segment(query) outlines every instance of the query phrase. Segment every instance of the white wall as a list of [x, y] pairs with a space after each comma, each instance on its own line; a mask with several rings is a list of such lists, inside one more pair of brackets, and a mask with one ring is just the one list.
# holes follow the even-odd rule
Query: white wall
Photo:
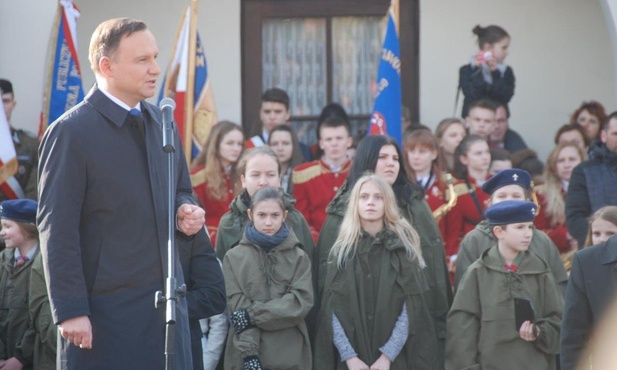
[[[482, 0], [423, 0], [421, 6], [421, 121], [433, 128], [440, 119], [451, 115], [458, 81], [458, 69], [477, 48], [471, 30], [475, 24], [500, 24], [512, 35], [511, 51], [507, 61], [514, 69], [517, 79], [516, 93], [511, 103], [512, 115], [511, 124], [543, 158], [552, 147], [552, 137], [556, 128], [567, 121], [570, 113], [584, 100], [597, 99], [610, 111], [617, 109], [615, 44], [610, 42], [615, 25], [606, 23], [617, 18], [617, 0], [528, 0], [506, 1]], [[28, 2], [0, 1], [0, 76], [11, 79], [14, 83], [19, 104], [14, 113], [13, 124], [36, 131], [40, 109], [45, 53], [56, 5], [56, 0], [38, 1], [35, 7]], [[204, 41], [219, 117], [239, 122], [241, 117], [240, 36], [240, 0], [199, 0], [199, 31]], [[169, 61], [174, 37], [183, 8], [189, 1], [149, 0], [114, 0], [98, 1], [74, 0], [83, 12], [78, 24], [79, 49], [85, 88], [89, 89], [94, 80], [87, 63], [87, 51], [90, 35], [98, 23], [111, 17], [126, 16], [144, 19], [157, 38], [160, 51], [160, 64], [164, 68]]]
[[38, 128], [40, 112], [41, 112], [44, 65], [49, 38], [49, 34], [53, 21], [57, 2], [52, 0], [38, 1], [38, 6], [24, 6], [22, 2], [1, 0], [0, 5], [0, 77], [8, 79], [13, 82], [17, 103], [11, 120], [13, 125], [36, 132]]
[[421, 121], [433, 128], [441, 119], [452, 115], [458, 79], [458, 68], [469, 60], [478, 47], [471, 31], [475, 25], [499, 24], [511, 34], [510, 54], [505, 61], [513, 67], [516, 78], [516, 91], [510, 105], [512, 115], [510, 125], [522, 134], [529, 146], [537, 150], [543, 159], [552, 148], [555, 129], [569, 120], [569, 115], [585, 100], [594, 99], [600, 101], [610, 113], [616, 109], [615, 63], [607, 25], [599, 1], [561, 0], [526, 0], [508, 1], [476, 0], [429, 0], [421, 3]]
[[[0, 8], [0, 77], [9, 79], [13, 82], [18, 105], [13, 113], [12, 124], [37, 132], [40, 113], [46, 51], [57, 3], [55, 0], [36, 0], [37, 6], [28, 6], [26, 2], [1, 0]], [[241, 113], [240, 44], [240, 0], [199, 0], [199, 31], [205, 47], [211, 79], [220, 118], [240, 122]], [[184, 8], [190, 1], [151, 0], [147, 1], [107, 0], [100, 1], [73, 0], [81, 12], [78, 28], [79, 57], [82, 69], [84, 87], [87, 92], [95, 81], [88, 62], [87, 51], [91, 34], [101, 21], [116, 17], [130, 17], [144, 20], [156, 37], [160, 53], [158, 62], [165, 69], [170, 59], [175, 35]]]

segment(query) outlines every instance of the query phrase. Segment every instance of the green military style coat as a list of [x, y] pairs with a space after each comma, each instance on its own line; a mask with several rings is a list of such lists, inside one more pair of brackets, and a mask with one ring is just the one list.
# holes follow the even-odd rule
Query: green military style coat
[[[31, 325], [28, 300], [31, 268], [34, 260], [29, 260], [19, 266], [14, 266], [14, 249], [5, 249], [0, 254], [0, 339], [4, 347], [0, 352], [4, 355], [3, 359], [15, 357], [24, 365], [23, 369], [33, 369], [34, 332]], [[34, 256], [39, 254], [38, 248]]]
[[[556, 368], [556, 355], [559, 351], [559, 337], [561, 324], [563, 301], [547, 263], [534, 254], [526, 251], [516, 272], [506, 272], [503, 259], [500, 254], [498, 248], [495, 246], [482, 253], [479, 259], [471, 265], [461, 281], [448, 317], [448, 333], [446, 357], [446, 368], [453, 370], [493, 369], [508, 370], [530, 369], [537, 370], [552, 370]], [[514, 297], [527, 299], [531, 301], [535, 314], [535, 324], [540, 328], [540, 335], [535, 341], [529, 342], [521, 339], [515, 327]]]
[[[464, 237], [460, 245], [456, 266], [455, 283], [456, 290], [465, 272], [471, 264], [479, 258], [483, 252], [496, 244], [496, 240], [492, 233], [487, 220], [483, 220], [471, 231]], [[565, 293], [568, 277], [566, 271], [560, 258], [558, 249], [547, 235], [540, 230], [534, 229], [531, 243], [528, 250], [539, 257], [547, 263], [553, 275], [553, 279], [559, 286], [562, 297], [565, 297]]]
[[[424, 297], [430, 313], [438, 342], [437, 349], [437, 358], [440, 365], [439, 369], [443, 368], [446, 332], [446, 320], [452, 299], [452, 293], [449, 276], [445, 262], [445, 251], [438, 227], [426, 202], [421, 189], [417, 187], [412, 187], [410, 199], [399, 199], [399, 208], [402, 216], [409, 221], [418, 233], [420, 238], [422, 253], [426, 266], [422, 271], [429, 288], [425, 293]], [[320, 304], [326, 279], [328, 257], [331, 249], [338, 236], [340, 225], [347, 209], [351, 190], [346, 181], [327, 208], [327, 218], [322, 228], [317, 245], [318, 259], [315, 263], [317, 271], [317, 299], [316, 304]]]
[[410, 262], [401, 240], [391, 230], [383, 230], [374, 237], [364, 233], [356, 247], [356, 252], [344, 268], [338, 268], [335, 258], [330, 258], [327, 265], [327, 276], [324, 285], [322, 304], [318, 320], [318, 329], [314, 359], [315, 369], [347, 369], [346, 364], [340, 360], [339, 354], [333, 343], [332, 313], [336, 314], [352, 346], [360, 359], [370, 366], [382, 355], [379, 348], [388, 342], [404, 304], [406, 304], [409, 326], [408, 338], [403, 348], [390, 366], [390, 370], [402, 370], [437, 369], [437, 343], [432, 319], [424, 298], [428, 288], [417, 259]]
[[230, 327], [225, 354], [224, 369], [229, 370], [243, 370], [243, 358], [258, 355], [265, 369], [312, 370], [312, 356], [307, 326], [304, 319], [314, 304], [314, 294], [311, 271], [311, 262], [292, 230], [288, 237], [280, 244], [267, 253], [244, 237], [239, 244], [226, 254], [223, 261], [223, 270], [230, 313], [243, 309], [247, 310], [251, 322], [254, 326], [238, 334]]
[[[230, 209], [220, 220], [216, 241], [216, 250], [217, 258], [223, 260], [224, 256], [229, 250], [238, 245], [243, 236], [244, 228], [249, 221], [247, 213], [250, 200], [247, 192], [244, 190], [234, 198], [230, 205]], [[300, 212], [294, 208], [295, 200], [291, 195], [285, 193], [284, 200], [285, 207], [288, 212], [287, 222], [296, 235], [304, 250], [312, 261], [315, 249], [314, 242], [308, 224]]]
[[56, 370], [56, 360], [57, 328], [53, 321], [45, 280], [41, 253], [34, 257], [32, 264], [30, 277], [29, 300], [29, 310], [33, 328], [35, 333], [33, 360], [33, 368], [37, 370]]

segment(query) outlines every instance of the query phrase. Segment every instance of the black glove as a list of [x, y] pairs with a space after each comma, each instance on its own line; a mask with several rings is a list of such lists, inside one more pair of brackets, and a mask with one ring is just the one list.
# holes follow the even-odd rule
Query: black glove
[[244, 358], [243, 370], [262, 370], [262, 366], [258, 356], [249, 356]]
[[247, 310], [238, 310], [233, 313], [230, 317], [231, 322], [237, 334], [241, 333], [248, 328], [252, 326]]

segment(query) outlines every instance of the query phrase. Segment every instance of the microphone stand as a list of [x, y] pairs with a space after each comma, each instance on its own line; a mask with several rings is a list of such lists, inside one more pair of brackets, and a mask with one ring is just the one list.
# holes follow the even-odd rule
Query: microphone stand
[[178, 299], [186, 295], [186, 285], [177, 286], [175, 274], [175, 218], [174, 214], [175, 202], [174, 161], [174, 155], [175, 149], [173, 141], [174, 124], [172, 114], [173, 109], [163, 109], [163, 151], [167, 153], [168, 177], [168, 230], [167, 251], [168, 259], [167, 263], [168, 271], [165, 283], [165, 296], [162, 291], [157, 291], [155, 295], [155, 307], [161, 307], [163, 303], [166, 303], [166, 323], [165, 346], [166, 370], [172, 370], [173, 366], [175, 354], [175, 338], [176, 306]]

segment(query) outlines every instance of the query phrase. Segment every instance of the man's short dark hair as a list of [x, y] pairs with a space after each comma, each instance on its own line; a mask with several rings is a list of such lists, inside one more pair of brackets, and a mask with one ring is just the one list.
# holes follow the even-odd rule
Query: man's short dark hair
[[6, 94], [10, 93], [13, 94], [13, 88], [12, 83], [8, 80], [4, 79], [0, 79], [0, 88], [1, 94]]
[[[324, 121], [319, 123], [317, 129], [319, 133], [322, 127], [323, 128], [328, 128], [345, 127], [347, 131], [349, 136], [351, 136], [351, 127], [349, 122], [340, 117], [332, 116], [327, 118]], [[320, 135], [317, 136], [320, 137]]]
[[288, 111], [290, 102], [289, 95], [283, 90], [279, 88], [270, 88], [263, 93], [261, 97], [261, 102], [274, 102], [283, 104]]
[[602, 125], [602, 130], [607, 131], [608, 131], [608, 126], [609, 122], [613, 119], [617, 119], [617, 111], [614, 111], [614, 112], [610, 114]]
[[496, 112], [497, 106], [495, 102], [491, 100], [486, 99], [482, 99], [474, 102], [470, 105], [468, 112], [475, 108], [481, 108]]
[[510, 113], [508, 107], [505, 103], [497, 101], [492, 101], [495, 107], [495, 111], [500, 108], [502, 107], [505, 109], [506, 113], [506, 116], [509, 120], [510, 116]]
[[143, 22], [138, 20], [126, 18], [114, 18], [101, 23], [95, 30], [92, 36], [89, 47], [89, 59], [92, 70], [96, 72], [99, 71], [99, 62], [103, 57], [107, 57], [111, 58], [118, 48], [123, 37], [129, 36], [135, 32], [147, 30], [147, 25]]
[[573, 131], [577, 131], [580, 133], [584, 143], [585, 147], [589, 147], [590, 141], [587, 137], [583, 128], [580, 124], [576, 123], [571, 123], [569, 124], [565, 124], [563, 125], [558, 129], [554, 138], [554, 143], [557, 145], [559, 141], [560, 136], [565, 133], [568, 132]]

